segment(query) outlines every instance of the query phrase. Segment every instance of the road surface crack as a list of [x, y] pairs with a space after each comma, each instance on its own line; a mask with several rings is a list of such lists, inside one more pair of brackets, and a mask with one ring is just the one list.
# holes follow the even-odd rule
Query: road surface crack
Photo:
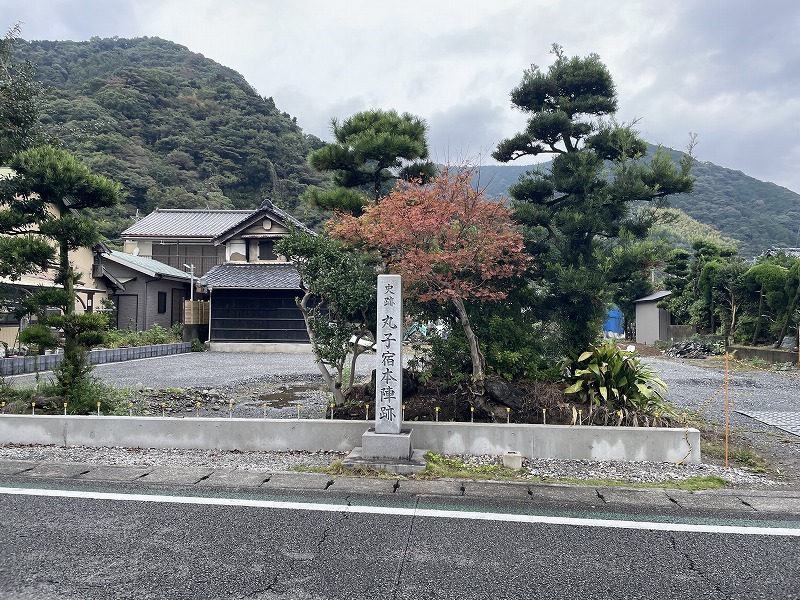
[[737, 498], [742, 504], [746, 506], [752, 510], [756, 512], [758, 511], [753, 505], [746, 501], [741, 498], [737, 497]]
[[409, 549], [411, 537], [416, 520], [416, 512], [418, 508], [420, 499], [417, 495], [414, 506], [414, 512], [411, 518], [402, 552], [400, 554], [394, 589], [392, 595], [392, 599], [396, 599], [399, 591], [406, 559]]

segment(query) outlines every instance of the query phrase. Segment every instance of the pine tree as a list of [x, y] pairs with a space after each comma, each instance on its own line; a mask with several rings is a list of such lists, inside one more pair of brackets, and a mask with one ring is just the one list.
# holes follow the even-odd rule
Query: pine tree
[[[7, 215], [23, 214], [34, 228], [32, 234], [55, 246], [56, 268], [55, 281], [62, 289], [43, 288], [25, 299], [20, 310], [38, 315], [40, 323], [64, 331], [64, 358], [56, 374], [63, 393], [69, 398], [79, 387], [91, 368], [85, 357], [87, 348], [100, 341], [105, 321], [102, 314], [76, 314], [74, 285], [80, 276], [70, 262], [69, 253], [79, 248], [93, 246], [99, 239], [96, 223], [80, 210], [112, 206], [119, 201], [120, 185], [107, 178], [94, 174], [71, 154], [63, 150], [45, 146], [19, 152], [11, 158], [10, 165], [15, 174], [4, 187], [0, 203], [8, 208]], [[58, 307], [64, 312], [60, 316], [47, 316], [44, 309], [48, 307]], [[34, 330], [40, 344], [42, 330]]]
[[647, 147], [630, 125], [619, 125], [613, 118], [617, 108], [617, 95], [610, 73], [597, 55], [567, 58], [559, 46], [554, 45], [555, 62], [545, 73], [535, 65], [525, 71], [521, 82], [511, 93], [512, 105], [530, 116], [525, 130], [499, 144], [492, 156], [503, 163], [526, 156], [554, 155], [550, 170], [532, 170], [510, 189], [516, 219], [525, 226], [527, 247], [541, 266], [536, 272], [537, 283], [542, 292], [548, 314], [542, 316], [559, 323], [566, 352], [582, 351], [596, 338], [615, 287], [604, 268], [615, 241], [623, 234], [636, 239], [643, 238], [656, 219], [655, 207], [663, 206], [667, 195], [687, 192], [692, 189], [693, 180], [689, 173], [692, 158], [687, 157], [677, 169], [666, 153], [659, 152], [647, 165], [642, 160]]
[[428, 149], [426, 137], [427, 126], [423, 120], [408, 113], [399, 114], [395, 111], [370, 110], [357, 113], [342, 122], [332, 119], [332, 130], [335, 141], [309, 154], [309, 163], [317, 170], [332, 173], [333, 189], [309, 188], [304, 197], [321, 208], [342, 210], [354, 214], [360, 214], [371, 199], [375, 204], [386, 194], [397, 179], [428, 179], [435, 173], [435, 166], [428, 161]]

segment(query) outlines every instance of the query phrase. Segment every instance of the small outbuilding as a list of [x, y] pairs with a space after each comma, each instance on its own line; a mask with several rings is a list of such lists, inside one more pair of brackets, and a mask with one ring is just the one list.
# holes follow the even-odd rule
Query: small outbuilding
[[108, 289], [108, 296], [114, 301], [118, 322], [111, 324], [120, 329], [130, 329], [134, 331], [143, 331], [156, 324], [166, 328], [184, 321], [184, 302], [190, 294], [191, 275], [154, 259], [111, 250], [100, 243], [95, 249], [95, 262], [93, 268], [93, 276], [104, 283]]
[[671, 314], [668, 310], [658, 307], [657, 304], [672, 294], [672, 291], [659, 291], [634, 301], [635, 307], [636, 333], [636, 343], [651, 344], [658, 340], [671, 340], [670, 329], [672, 319]]

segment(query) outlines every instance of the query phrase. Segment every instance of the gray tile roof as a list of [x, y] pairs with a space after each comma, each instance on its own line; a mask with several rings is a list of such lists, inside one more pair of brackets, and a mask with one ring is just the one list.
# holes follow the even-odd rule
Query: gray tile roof
[[762, 256], [775, 256], [780, 253], [782, 253], [789, 257], [800, 258], [800, 248], [784, 247], [772, 247], [762, 254]]
[[214, 267], [201, 277], [200, 282], [203, 287], [246, 289], [300, 289], [300, 277], [294, 265], [283, 263], [240, 264], [232, 263], [227, 263]]
[[177, 278], [191, 280], [190, 274], [153, 259], [112, 250], [106, 254], [117, 263], [121, 263], [135, 270], [142, 272], [147, 272]]
[[252, 215], [254, 211], [250, 210], [206, 210], [184, 209], [157, 209], [122, 232], [122, 238], [142, 237], [201, 238], [214, 238], [240, 223]]

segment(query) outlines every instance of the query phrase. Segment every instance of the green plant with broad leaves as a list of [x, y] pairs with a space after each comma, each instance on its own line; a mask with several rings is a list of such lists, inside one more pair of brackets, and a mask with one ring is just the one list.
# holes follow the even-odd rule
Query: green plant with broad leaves
[[650, 366], [643, 363], [635, 353], [620, 350], [613, 341], [596, 345], [565, 363], [562, 374], [567, 386], [563, 393], [589, 405], [588, 414], [583, 422], [607, 424], [656, 426], [668, 424], [672, 413], [663, 395], [667, 390], [667, 386]]

